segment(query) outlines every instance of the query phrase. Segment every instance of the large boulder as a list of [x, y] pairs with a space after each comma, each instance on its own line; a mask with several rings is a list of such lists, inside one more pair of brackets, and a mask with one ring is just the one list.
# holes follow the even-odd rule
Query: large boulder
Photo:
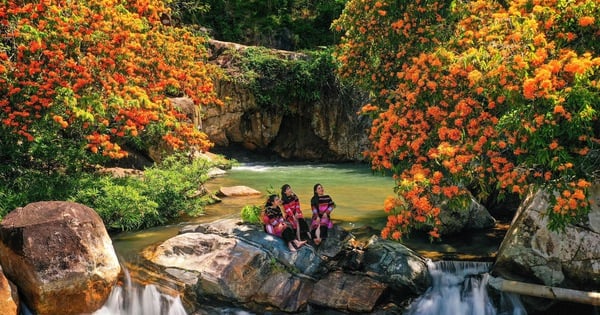
[[6, 277], [18, 285], [19, 292], [30, 309], [36, 313], [46, 315], [59, 314], [63, 315], [89, 313], [99, 309], [107, 299], [120, 274], [121, 268], [110, 238], [101, 219], [93, 209], [77, 203], [56, 201], [30, 203], [9, 213], [0, 224], [0, 261]]
[[[409, 250], [390, 252], [395, 246], [373, 245], [372, 250], [385, 252], [365, 255], [369, 248], [355, 248], [353, 236], [336, 225], [326, 240], [318, 246], [306, 245], [291, 253], [282, 240], [267, 234], [257, 225], [241, 223], [238, 219], [221, 219], [208, 224], [192, 225], [183, 228], [178, 235], [158, 245], [147, 248], [143, 254], [149, 261], [163, 268], [180, 281], [187, 284], [186, 295], [244, 304], [248, 308], [260, 311], [273, 308], [284, 312], [297, 312], [307, 310], [310, 306], [359, 313], [372, 311], [387, 297], [390, 289], [402, 288], [405, 292], [415, 295], [424, 289], [423, 284], [428, 277], [428, 271], [424, 260]], [[376, 274], [381, 270], [374, 267], [378, 262], [386, 265], [384, 274]], [[372, 243], [384, 244], [390, 241], [380, 240]], [[364, 261], [368, 261], [370, 266], [365, 266]], [[405, 265], [392, 267], [396, 263]], [[361, 251], [360, 255], [353, 254]]]
[[[577, 290], [597, 291], [600, 286], [600, 184], [595, 184], [591, 189], [590, 197], [591, 211], [581, 223], [567, 226], [564, 231], [553, 232], [547, 228], [548, 222], [547, 211], [552, 211], [549, 202], [550, 194], [545, 190], [532, 191], [522, 203], [500, 247], [497, 258], [492, 270], [492, 274], [507, 279]], [[529, 307], [542, 310], [552, 306], [552, 301], [526, 298]]]
[[[237, 225], [234, 220], [215, 221], [209, 225], [189, 226], [180, 234], [167, 240], [154, 248], [147, 249], [143, 254], [149, 261], [169, 269], [177, 268], [185, 271], [186, 277], [179, 279], [188, 285], [185, 294], [218, 299], [225, 301], [233, 301], [244, 304], [256, 302], [274, 306], [285, 311], [296, 311], [305, 305], [312, 288], [312, 281], [307, 277], [299, 277], [286, 271], [301, 263], [306, 274], [318, 274], [324, 272], [321, 259], [314, 251], [305, 246], [295, 253], [291, 253], [281, 240], [269, 235], [252, 225]], [[244, 235], [243, 239], [227, 233], [227, 230]], [[195, 279], [189, 276], [190, 272], [197, 275]], [[275, 257], [282, 257], [281, 261]]]

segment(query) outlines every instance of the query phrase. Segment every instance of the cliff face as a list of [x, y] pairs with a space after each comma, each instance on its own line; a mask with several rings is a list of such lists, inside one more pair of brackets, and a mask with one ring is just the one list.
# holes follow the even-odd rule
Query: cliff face
[[[273, 110], [274, 106], [269, 109], [257, 105], [257, 99], [261, 95], [253, 95], [252, 91], [237, 81], [229, 79], [215, 79], [215, 87], [219, 97], [225, 102], [224, 106], [202, 108], [201, 128], [217, 146], [226, 147], [235, 144], [250, 150], [277, 154], [284, 159], [307, 160], [316, 160], [329, 162], [350, 161], [363, 161], [362, 153], [368, 146], [367, 131], [370, 125], [370, 119], [356, 115], [359, 108], [367, 102], [365, 97], [347, 90], [338, 85], [329, 87], [321, 93], [319, 100], [311, 103], [293, 103], [284, 110]], [[242, 45], [212, 41], [212, 54], [211, 60], [232, 73], [236, 71], [236, 66], [231, 57], [232, 51], [246, 49]], [[302, 58], [301, 54], [278, 51], [280, 58]]]

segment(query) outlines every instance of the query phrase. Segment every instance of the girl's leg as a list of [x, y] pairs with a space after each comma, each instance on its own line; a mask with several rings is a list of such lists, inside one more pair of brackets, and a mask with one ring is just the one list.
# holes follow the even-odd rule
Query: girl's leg
[[307, 240], [312, 239], [308, 224], [307, 224], [306, 220], [302, 219], [299, 219], [299, 229], [302, 241], [303, 240]]
[[303, 242], [296, 240], [294, 234], [295, 234], [293, 229], [288, 227], [282, 233], [282, 237], [290, 249], [292, 248], [296, 249], [302, 246], [307, 242], [305, 241]]
[[321, 243], [321, 225], [318, 225], [314, 231], [314, 236], [315, 236], [313, 240], [317, 246], [318, 245]]
[[300, 241], [295, 239], [294, 238], [293, 243], [297, 248], [299, 248], [306, 244], [307, 241]]
[[326, 226], [321, 226], [321, 239], [326, 239], [328, 236], [329, 228]]
[[295, 228], [296, 234], [296, 238], [297, 240], [301, 240], [301, 235], [300, 237], [301, 233], [300, 235], [301, 229], [299, 219], [296, 219], [296, 230]]

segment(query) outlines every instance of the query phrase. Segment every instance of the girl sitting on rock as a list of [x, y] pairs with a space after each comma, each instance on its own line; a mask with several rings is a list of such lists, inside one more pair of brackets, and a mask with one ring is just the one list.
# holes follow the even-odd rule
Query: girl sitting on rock
[[292, 252], [296, 252], [298, 248], [304, 245], [307, 241], [302, 241], [295, 239], [295, 234], [293, 228], [286, 221], [283, 216], [280, 206], [282, 202], [278, 195], [274, 194], [269, 196], [265, 205], [265, 208], [263, 212], [263, 220], [265, 231], [269, 234], [282, 238]]
[[333, 227], [333, 223], [330, 218], [331, 213], [335, 207], [335, 204], [330, 196], [325, 194], [323, 186], [318, 183], [314, 185], [313, 190], [314, 194], [311, 200], [312, 217], [311, 228], [311, 234], [316, 245], [319, 245], [328, 235], [328, 230]]
[[289, 184], [284, 184], [281, 188], [281, 196], [285, 219], [289, 222], [296, 233], [296, 240], [306, 240], [311, 239], [311, 235], [309, 232], [309, 226], [304, 218], [301, 210], [299, 198], [297, 196], [294, 192]]

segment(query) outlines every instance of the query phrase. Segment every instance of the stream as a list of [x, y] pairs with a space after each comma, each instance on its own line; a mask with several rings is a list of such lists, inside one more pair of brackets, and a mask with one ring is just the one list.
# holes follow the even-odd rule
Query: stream
[[[332, 215], [333, 221], [358, 237], [367, 238], [379, 232], [386, 222], [386, 214], [382, 209], [385, 198], [393, 193], [394, 182], [391, 177], [373, 173], [367, 165], [351, 163], [345, 164], [326, 164], [266, 162], [242, 162], [226, 173], [207, 182], [206, 186], [210, 192], [215, 192], [221, 187], [243, 185], [259, 190], [263, 195], [250, 197], [224, 197], [221, 202], [207, 207], [204, 215], [196, 218], [191, 218], [165, 226], [132, 233], [123, 233], [113, 236], [113, 243], [121, 261], [129, 265], [135, 265], [141, 259], [139, 253], [147, 246], [161, 242], [177, 234], [184, 225], [203, 223], [226, 217], [238, 217], [242, 207], [249, 204], [262, 206], [269, 193], [279, 193], [282, 184], [289, 184], [299, 197], [305, 215], [310, 215], [310, 200], [314, 183], [320, 183], [336, 202], [337, 206]], [[431, 243], [426, 235], [413, 235], [403, 243], [423, 256], [432, 260], [430, 271], [440, 279], [454, 279], [452, 284], [438, 280], [428, 292], [414, 302], [409, 310], [411, 315], [472, 314], [512, 314], [517, 315], [526, 314], [520, 307], [511, 304], [506, 312], [492, 305], [485, 291], [486, 280], [479, 279], [472, 281], [474, 268], [480, 273], [485, 273], [494, 257], [509, 224], [499, 222], [496, 228], [484, 231], [466, 233], [455, 237], [446, 237], [442, 241]], [[132, 283], [128, 272], [125, 284], [115, 289], [106, 305], [94, 314], [99, 315], [117, 314], [122, 315], [186, 314], [179, 299], [161, 293], [151, 284], [141, 287]], [[206, 306], [198, 314], [252, 314], [246, 310], [222, 306]], [[466, 312], [448, 313], [443, 310], [455, 310], [459, 306]], [[478, 295], [468, 294], [468, 298], [461, 298], [461, 292], [478, 292]], [[453, 268], [442, 268], [440, 264], [450, 264]], [[453, 263], [443, 261], [458, 261]]]

